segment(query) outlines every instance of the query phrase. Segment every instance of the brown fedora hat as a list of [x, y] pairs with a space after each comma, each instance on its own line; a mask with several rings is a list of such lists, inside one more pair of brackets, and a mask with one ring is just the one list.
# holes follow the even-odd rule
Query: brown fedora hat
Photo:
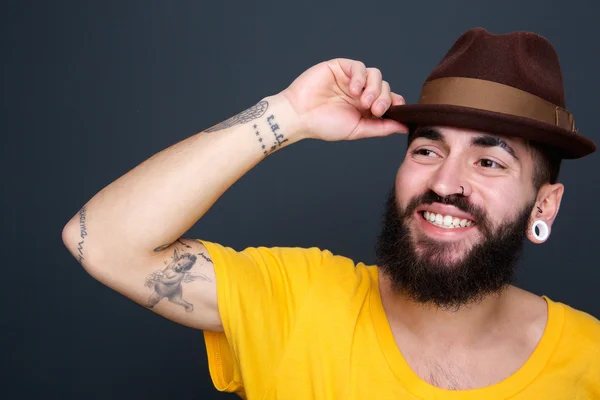
[[596, 151], [596, 146], [591, 140], [580, 135], [575, 127], [574, 118], [566, 109], [562, 75], [557, 54], [549, 41], [540, 35], [529, 32], [515, 32], [498, 35], [492, 34], [481, 28], [476, 28], [468, 31], [459, 38], [425, 81], [418, 104], [410, 104], [391, 107], [384, 116], [401, 122], [411, 127], [424, 124], [465, 128], [509, 136], [516, 136], [548, 145], [556, 149], [562, 158], [579, 158]]

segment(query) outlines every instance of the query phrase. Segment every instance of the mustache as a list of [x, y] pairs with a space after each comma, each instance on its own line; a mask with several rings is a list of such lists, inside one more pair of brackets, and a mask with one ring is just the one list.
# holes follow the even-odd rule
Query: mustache
[[404, 212], [404, 217], [406, 217], [413, 214], [418, 207], [425, 205], [436, 203], [445, 204], [454, 206], [460, 210], [473, 216], [478, 223], [479, 224], [486, 220], [486, 213], [482, 208], [471, 203], [467, 197], [460, 194], [456, 194], [444, 197], [440, 196], [432, 190], [428, 190], [428, 191], [411, 199]]

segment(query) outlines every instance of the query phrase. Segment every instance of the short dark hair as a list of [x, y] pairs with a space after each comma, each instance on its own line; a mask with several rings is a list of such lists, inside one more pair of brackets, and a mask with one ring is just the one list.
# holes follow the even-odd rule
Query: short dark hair
[[558, 180], [562, 158], [557, 150], [547, 145], [537, 142], [529, 142], [530, 148], [531, 149], [534, 163], [533, 180], [533, 184], [536, 191], [540, 189], [542, 185], [547, 183], [551, 184], [555, 184]]

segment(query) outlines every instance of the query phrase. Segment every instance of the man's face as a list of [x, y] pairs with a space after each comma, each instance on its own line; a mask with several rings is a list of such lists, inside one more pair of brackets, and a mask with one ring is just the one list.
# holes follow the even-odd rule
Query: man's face
[[390, 195], [383, 228], [378, 247], [378, 262], [391, 278], [396, 289], [405, 291], [418, 302], [432, 302], [438, 305], [458, 306], [499, 290], [513, 279], [515, 265], [519, 256], [536, 197], [533, 185], [534, 160], [525, 140], [496, 136], [469, 130], [445, 127], [420, 128], [409, 145], [405, 159], [398, 172], [394, 191]]
[[[469, 204], [485, 215], [485, 226], [477, 226], [484, 222], [477, 220], [482, 217], [460, 210], [456, 206], [438, 203], [418, 206], [408, 225], [414, 239], [430, 239], [452, 245], [454, 252], [445, 255], [449, 263], [461, 260], [473, 246], [485, 239], [486, 230], [493, 231], [504, 223], [514, 220], [534, 199], [533, 174], [534, 170], [533, 159], [523, 139], [500, 137], [473, 131], [444, 127], [419, 129], [408, 148], [406, 157], [398, 172], [396, 182], [396, 197], [401, 207], [406, 208], [412, 199], [431, 191], [442, 197], [461, 194], [464, 187], [465, 197]], [[450, 228], [426, 221], [423, 216], [424, 211], [441, 216], [448, 222], [449, 218], [467, 221], [473, 225], [459, 228]]]

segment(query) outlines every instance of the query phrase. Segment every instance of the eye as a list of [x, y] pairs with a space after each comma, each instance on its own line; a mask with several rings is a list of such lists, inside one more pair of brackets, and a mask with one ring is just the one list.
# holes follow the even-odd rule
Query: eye
[[436, 153], [428, 149], [421, 148], [421, 149], [414, 150], [412, 153], [414, 155], [420, 155], [428, 157], [438, 157]]
[[499, 169], [497, 168], [504, 169], [505, 169], [505, 167], [496, 162], [489, 159], [482, 159], [478, 161], [478, 165], [483, 167], [486, 168]]

